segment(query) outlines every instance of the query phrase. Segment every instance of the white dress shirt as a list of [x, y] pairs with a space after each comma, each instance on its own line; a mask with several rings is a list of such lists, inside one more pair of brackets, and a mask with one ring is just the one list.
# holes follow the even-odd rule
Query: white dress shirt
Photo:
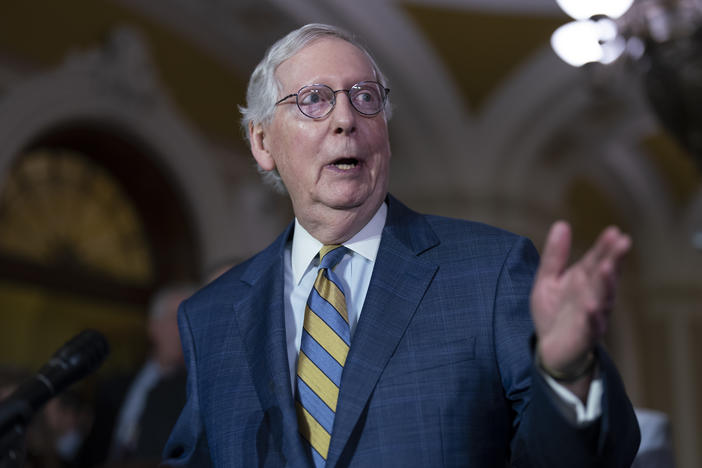
[[[295, 219], [293, 239], [286, 248], [284, 256], [285, 282], [285, 319], [287, 350], [291, 380], [291, 388], [294, 393], [297, 362], [300, 348], [306, 302], [317, 275], [318, 260], [317, 255], [323, 244], [316, 239]], [[374, 216], [365, 227], [349, 240], [343, 243], [349, 250], [333, 270], [341, 281], [345, 292], [351, 337], [353, 337], [361, 312], [369, 285], [387, 215], [387, 206], [384, 202]], [[586, 405], [574, 394], [551, 378], [545, 375], [547, 382], [561, 400], [574, 412], [577, 423], [584, 423], [596, 419], [601, 413], [602, 384], [600, 379], [593, 380]]]
[[[285, 319], [287, 348], [292, 388], [294, 392], [294, 384], [307, 299], [316, 279], [319, 260], [317, 256], [323, 244], [309, 234], [296, 219], [292, 243], [285, 250]], [[354, 334], [369, 285], [387, 215], [387, 206], [384, 202], [369, 223], [348, 241], [343, 243], [349, 250], [334, 269], [341, 282], [345, 293], [351, 338]]]

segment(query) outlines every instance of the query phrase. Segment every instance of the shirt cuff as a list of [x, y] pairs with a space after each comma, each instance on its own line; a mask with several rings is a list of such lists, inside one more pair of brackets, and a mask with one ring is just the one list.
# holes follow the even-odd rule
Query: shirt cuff
[[583, 425], [592, 422], [601, 416], [602, 412], [601, 404], [603, 392], [603, 385], [601, 377], [594, 378], [590, 384], [586, 405], [573, 393], [543, 371], [539, 371], [556, 395], [561, 401], [575, 412], [576, 424]]

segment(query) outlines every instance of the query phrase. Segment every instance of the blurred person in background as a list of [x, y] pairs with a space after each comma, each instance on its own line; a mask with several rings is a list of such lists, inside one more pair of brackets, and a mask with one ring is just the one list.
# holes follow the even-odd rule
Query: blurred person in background
[[641, 432], [641, 443], [636, 457], [631, 468], [675, 468], [670, 422], [668, 416], [662, 412], [645, 408], [635, 408], [637, 418]]
[[179, 284], [165, 287], [155, 294], [151, 301], [147, 325], [147, 332], [151, 345], [151, 351], [146, 361], [135, 375], [115, 378], [100, 386], [96, 396], [94, 425], [84, 445], [79, 462], [80, 467], [90, 467], [106, 463], [112, 466], [136, 466], [122, 464], [126, 462], [147, 466], [156, 466], [168, 436], [185, 402], [185, 387], [186, 375], [177, 324], [177, 310], [180, 303], [194, 292], [195, 286], [188, 284]]

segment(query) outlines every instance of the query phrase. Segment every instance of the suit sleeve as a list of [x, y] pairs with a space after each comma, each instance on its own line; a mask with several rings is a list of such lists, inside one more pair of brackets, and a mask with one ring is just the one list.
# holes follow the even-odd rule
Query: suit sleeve
[[164, 448], [162, 466], [169, 467], [201, 467], [205, 468], [211, 466], [205, 430], [202, 420], [200, 411], [197, 375], [198, 377], [196, 350], [186, 309], [187, 301], [180, 306], [178, 314], [179, 331], [185, 360], [188, 371], [187, 380], [187, 397], [185, 405], [178, 419]]
[[513, 418], [511, 450], [511, 467], [619, 467], [630, 466], [636, 453], [640, 436], [634, 412], [614, 365], [602, 349], [596, 350], [604, 388], [601, 417], [586, 426], [577, 426], [564, 415], [558, 405], [554, 394], [534, 364], [528, 340], [533, 331], [529, 309], [529, 299], [535, 271], [538, 265], [538, 255], [532, 243], [521, 237], [512, 248], [506, 258], [499, 276], [494, 303], [494, 343], [505, 394], [513, 409]]

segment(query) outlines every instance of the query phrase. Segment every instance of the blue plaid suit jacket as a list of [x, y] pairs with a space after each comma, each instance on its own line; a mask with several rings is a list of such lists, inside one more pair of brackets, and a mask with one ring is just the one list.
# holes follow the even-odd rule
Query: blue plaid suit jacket
[[[578, 428], [571, 424], [556, 405], [548, 387], [533, 366], [529, 342], [533, 331], [527, 302], [539, 256], [529, 240], [482, 224], [417, 214], [388, 195], [388, 216], [366, 300], [345, 366], [328, 459], [329, 467], [485, 467], [524, 466], [563, 467], [630, 466], [638, 445], [638, 426], [616, 370], [604, 353], [599, 351], [601, 371], [605, 386], [602, 417], [592, 425]], [[298, 432], [288, 367], [283, 310], [283, 252], [292, 230], [292, 224], [269, 248], [220, 277], [182, 305], [179, 315], [181, 338], [188, 368], [188, 399], [164, 452], [167, 466], [268, 467], [311, 467]]]

